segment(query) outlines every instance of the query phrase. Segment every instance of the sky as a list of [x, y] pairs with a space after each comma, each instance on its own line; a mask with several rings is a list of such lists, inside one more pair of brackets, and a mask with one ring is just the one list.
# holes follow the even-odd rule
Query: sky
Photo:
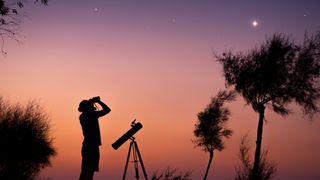
[[[222, 67], [214, 58], [213, 52], [220, 53], [230, 50], [234, 52], [247, 51], [257, 46], [275, 33], [285, 33], [298, 42], [302, 40], [305, 33], [314, 33], [320, 30], [320, 2], [315, 0], [262, 0], [258, 1], [181, 0], [67, 0], [50, 0], [48, 6], [30, 3], [24, 9], [26, 14], [20, 27], [20, 43], [7, 39], [4, 47], [8, 54], [0, 57], [0, 95], [14, 103], [25, 103], [31, 100], [36, 100], [44, 107], [51, 120], [51, 133], [58, 154], [52, 160], [52, 165], [41, 172], [40, 176], [54, 180], [64, 180], [77, 179], [80, 173], [82, 133], [77, 109], [81, 100], [97, 96], [111, 108], [111, 113], [99, 120], [102, 137], [100, 172], [95, 175], [95, 179], [121, 179], [129, 146], [128, 142], [115, 151], [110, 145], [129, 129], [131, 121], [135, 119], [143, 124], [143, 128], [135, 135], [149, 178], [154, 172], [163, 170], [169, 167], [185, 172], [190, 170], [192, 179], [202, 179], [210, 155], [192, 144], [194, 126], [198, 112], [202, 111], [218, 91], [225, 89]], [[270, 160], [276, 162], [278, 171], [274, 179], [309, 180], [320, 179], [320, 155], [319, 114], [311, 121], [304, 117], [297, 105], [289, 105], [293, 113], [284, 118], [267, 110], [263, 136], [263, 149], [268, 149]], [[228, 125], [234, 132], [233, 136], [225, 141], [226, 149], [216, 153], [207, 179], [234, 179], [235, 167], [240, 162], [237, 156], [241, 136], [248, 134], [252, 144], [252, 159], [258, 116], [238, 95], [237, 101], [226, 105], [232, 112]], [[132, 162], [128, 168], [127, 179], [134, 179]]]

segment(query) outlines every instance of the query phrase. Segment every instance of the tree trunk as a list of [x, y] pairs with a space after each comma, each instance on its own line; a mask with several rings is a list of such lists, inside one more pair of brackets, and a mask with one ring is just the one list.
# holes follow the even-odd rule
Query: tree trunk
[[208, 179], [207, 178], [208, 173], [212, 162], [213, 156], [213, 151], [208, 153], [210, 153], [210, 156], [208, 164], [204, 178], [204, 180]]
[[262, 140], [263, 128], [264, 118], [265, 106], [263, 105], [259, 105], [258, 109], [259, 113], [259, 119], [257, 131], [256, 149], [255, 152], [254, 163], [252, 171], [252, 180], [260, 180], [260, 164], [261, 150]]

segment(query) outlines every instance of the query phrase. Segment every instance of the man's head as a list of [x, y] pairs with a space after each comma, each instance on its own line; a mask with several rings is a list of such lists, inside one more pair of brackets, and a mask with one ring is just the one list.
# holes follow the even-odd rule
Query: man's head
[[96, 109], [93, 102], [89, 100], [90, 101], [86, 100], [84, 100], [80, 102], [78, 109], [79, 112], [83, 112], [92, 111], [96, 110]]

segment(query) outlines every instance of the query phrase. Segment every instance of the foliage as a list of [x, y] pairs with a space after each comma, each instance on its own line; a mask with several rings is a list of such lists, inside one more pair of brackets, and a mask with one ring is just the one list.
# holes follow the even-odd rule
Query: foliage
[[228, 121], [230, 113], [229, 109], [223, 106], [225, 102], [232, 101], [235, 99], [235, 91], [220, 91], [217, 96], [211, 99], [211, 103], [206, 107], [204, 111], [198, 113], [198, 121], [195, 125], [194, 136], [197, 138], [193, 141], [196, 146], [202, 147], [205, 152], [209, 152], [209, 160], [204, 179], [206, 179], [210, 168], [211, 163], [213, 158], [214, 150], [220, 151], [224, 149], [224, 144], [222, 138], [228, 138], [232, 135], [232, 131], [226, 127], [226, 122]]
[[298, 44], [283, 34], [276, 34], [270, 39], [269, 39], [258, 48], [256, 48], [246, 53], [242, 53], [235, 54], [231, 52], [223, 53], [223, 56], [216, 56], [217, 60], [223, 65], [226, 84], [234, 87], [237, 92], [241, 94], [247, 103], [252, 105], [253, 109], [258, 112], [259, 110], [259, 105], [263, 105], [267, 104], [273, 111], [281, 115], [288, 115], [289, 111], [287, 105], [294, 101], [302, 107], [305, 113], [311, 115], [319, 111], [319, 107], [316, 104], [320, 97], [320, 88], [319, 84], [320, 72], [320, 31], [315, 35], [310, 36], [306, 35], [303, 44]]
[[9, 38], [15, 40], [19, 42], [18, 38], [17, 38], [19, 30], [19, 25], [21, 24], [22, 12], [21, 12], [24, 7], [26, 3], [34, 2], [35, 3], [39, 2], [45, 5], [49, 4], [48, 3], [48, 0], [10, 0], [9, 2], [4, 0], [0, 0], [0, 37], [2, 42], [1, 43], [1, 51], [5, 56], [6, 52], [4, 50], [4, 38]]
[[47, 115], [43, 113], [43, 111], [40, 106], [33, 102], [28, 103], [26, 106], [16, 105], [11, 105], [0, 97], [0, 171], [0, 179], [16, 179], [31, 180], [35, 178], [40, 171], [42, 169], [50, 165], [50, 157], [54, 156], [56, 152], [52, 144], [52, 138], [50, 138], [49, 133], [50, 129]]
[[[238, 157], [239, 157], [241, 164], [235, 167], [236, 173], [236, 175], [235, 180], [250, 180], [253, 178], [251, 177], [252, 171], [252, 163], [251, 159], [249, 155], [249, 152], [251, 148], [247, 135], [246, 135], [241, 138], [241, 139]], [[259, 179], [264, 180], [268, 180], [272, 179], [275, 175], [277, 170], [276, 169], [276, 163], [268, 160], [268, 151], [264, 151], [261, 156], [259, 176]]]
[[154, 172], [151, 178], [153, 180], [191, 180], [190, 176], [191, 174], [190, 170], [184, 173], [182, 172], [177, 173], [178, 170], [176, 169], [171, 169], [169, 166], [167, 169], [163, 171], [158, 175], [158, 172]]
[[257, 132], [257, 136], [255, 156], [252, 172], [253, 179], [258, 179], [261, 151], [262, 138], [265, 107], [268, 107], [278, 114], [285, 116], [291, 112], [287, 107], [289, 103], [294, 102], [301, 106], [305, 114], [309, 115], [310, 118], [320, 110], [317, 104], [320, 98], [320, 31], [316, 34], [310, 36], [306, 35], [302, 44], [296, 43], [288, 37], [283, 34], [276, 34], [270, 39], [269, 39], [258, 48], [253, 49], [244, 54], [243, 52], [236, 54], [230, 52], [224, 53], [220, 56], [216, 55], [217, 60], [223, 65], [225, 81], [227, 86], [233, 86], [238, 93], [242, 95], [246, 102], [252, 106], [253, 110], [259, 113], [259, 118]]
[[227, 101], [231, 101], [235, 99], [235, 95], [233, 91], [228, 92], [224, 91], [220, 91], [217, 96], [211, 99], [211, 103], [207, 106], [205, 110], [199, 113], [198, 114], [198, 121], [195, 125], [194, 136], [195, 134], [196, 138], [194, 142], [196, 146], [202, 147], [205, 152], [210, 152], [214, 150], [222, 151], [224, 147], [224, 144], [221, 138], [225, 137], [229, 138], [232, 134], [232, 130], [225, 127], [226, 123], [230, 114], [230, 110], [222, 106]]

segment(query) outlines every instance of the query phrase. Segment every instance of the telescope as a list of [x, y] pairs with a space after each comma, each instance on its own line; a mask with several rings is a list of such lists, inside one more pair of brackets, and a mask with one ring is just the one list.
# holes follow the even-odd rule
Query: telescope
[[139, 176], [138, 163], [140, 162], [143, 173], [146, 180], [148, 179], [147, 177], [147, 173], [144, 166], [142, 159], [137, 143], [134, 138], [133, 135], [137, 132], [143, 127], [141, 123], [137, 122], [136, 123], [136, 118], [131, 124], [131, 128], [116, 141], [112, 144], [112, 147], [116, 150], [129, 139], [131, 140], [128, 152], [128, 154], [124, 170], [123, 179], [124, 180], [125, 180], [129, 161], [131, 152], [133, 153], [133, 160], [135, 171], [135, 176], [137, 180], [139, 180]]
[[136, 120], [134, 120], [131, 124], [131, 129], [130, 129], [124, 134], [116, 141], [112, 144], [112, 147], [116, 150], [129, 139], [133, 138], [133, 135], [137, 132], [143, 127], [141, 123], [140, 122], [136, 122]]

